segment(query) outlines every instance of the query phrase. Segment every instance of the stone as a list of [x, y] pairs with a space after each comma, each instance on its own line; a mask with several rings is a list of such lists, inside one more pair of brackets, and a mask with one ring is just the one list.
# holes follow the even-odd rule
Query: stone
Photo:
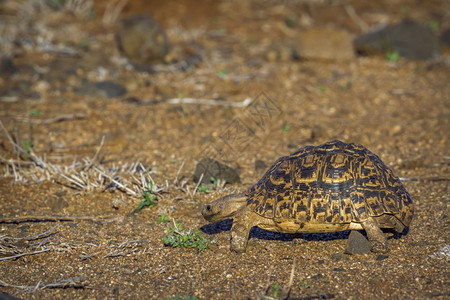
[[84, 80], [81, 87], [75, 88], [75, 93], [82, 96], [96, 97], [107, 98], [115, 98], [123, 96], [127, 93], [127, 89], [122, 85], [113, 81], [109, 81], [89, 82]]
[[437, 58], [439, 55], [439, 42], [437, 37], [429, 27], [410, 20], [404, 20], [400, 23], [382, 28], [357, 37], [354, 41], [354, 46], [358, 53], [368, 55], [375, 53], [385, 54], [396, 51], [402, 57], [414, 60], [424, 60]]
[[344, 253], [353, 255], [354, 254], [366, 254], [370, 252], [371, 250], [371, 244], [360, 232], [353, 230], [350, 234], [348, 240], [346, 248]]
[[300, 59], [313, 59], [345, 61], [353, 59], [355, 55], [352, 42], [352, 36], [346, 31], [340, 29], [329, 27], [313, 27], [299, 33], [299, 35], [294, 43], [293, 56]]
[[16, 66], [14, 64], [11, 58], [7, 57], [8, 56], [3, 56], [0, 63], [0, 74], [7, 75], [12, 75], [18, 72], [18, 70]]
[[441, 33], [440, 38], [440, 44], [445, 47], [450, 48], [450, 28], [448, 28]]
[[231, 184], [240, 182], [240, 178], [239, 175], [235, 169], [219, 162], [219, 161], [209, 158], [203, 158], [197, 165], [194, 174], [194, 181], [197, 182], [199, 181], [202, 174], [204, 175], [201, 181], [202, 184], [212, 184], [211, 178], [214, 178], [216, 180], [222, 180], [226, 182]]
[[145, 14], [137, 14], [125, 17], [119, 20], [118, 25], [118, 29], [116, 35], [116, 39], [120, 50], [132, 63], [136, 63], [142, 67], [142, 64], [148, 64], [164, 62], [165, 56], [168, 54], [169, 48], [167, 37], [165, 31], [158, 22], [149, 15]]
[[262, 172], [266, 171], [267, 169], [267, 165], [264, 161], [260, 160], [256, 160], [255, 163], [255, 171], [259, 173]]

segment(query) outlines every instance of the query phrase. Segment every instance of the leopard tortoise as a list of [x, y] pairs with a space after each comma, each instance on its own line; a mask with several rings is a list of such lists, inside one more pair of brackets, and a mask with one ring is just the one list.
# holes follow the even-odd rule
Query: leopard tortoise
[[254, 225], [263, 229], [276, 232], [295, 233], [332, 232], [348, 230], [365, 230], [374, 252], [387, 252], [386, 238], [380, 228], [391, 228], [400, 233], [411, 223], [414, 210], [410, 196], [398, 178], [377, 156], [362, 145], [333, 140], [318, 146], [305, 146], [290, 155], [279, 158], [268, 170], [260, 180], [244, 193], [231, 194], [204, 205], [202, 209], [202, 216], [212, 223], [233, 217], [233, 225], [231, 231], [231, 250], [237, 252], [245, 252], [250, 230]]

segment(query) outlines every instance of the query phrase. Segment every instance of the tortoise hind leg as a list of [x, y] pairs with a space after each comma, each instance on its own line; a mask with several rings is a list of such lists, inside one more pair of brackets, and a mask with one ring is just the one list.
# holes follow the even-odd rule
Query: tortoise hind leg
[[250, 231], [251, 227], [247, 213], [247, 208], [245, 207], [238, 211], [233, 220], [233, 225], [231, 231], [231, 236], [230, 247], [232, 251], [239, 253], [245, 252], [247, 245]]
[[370, 217], [362, 222], [361, 223], [362, 227], [363, 227], [372, 246], [371, 252], [386, 252], [388, 251], [386, 238], [380, 228], [377, 222], [371, 217]]

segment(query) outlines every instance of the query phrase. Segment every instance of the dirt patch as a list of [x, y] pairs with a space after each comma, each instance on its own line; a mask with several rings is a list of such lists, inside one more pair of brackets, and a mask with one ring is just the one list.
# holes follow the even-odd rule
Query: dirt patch
[[[129, 3], [123, 13], [151, 12], [166, 30], [173, 59], [156, 65], [148, 72], [137, 71], [121, 56], [114, 37], [114, 28], [101, 22], [105, 1], [96, 2], [96, 17], [82, 18], [73, 13], [49, 10], [44, 26], [26, 24], [11, 27], [24, 35], [8, 49], [14, 68], [5, 62], [0, 81], [0, 118], [10, 137], [28, 153], [17, 153], [4, 130], [0, 134], [0, 147], [3, 171], [0, 186], [0, 291], [25, 299], [132, 298], [166, 299], [177, 296], [194, 296], [200, 299], [257, 298], [264, 294], [283, 298], [293, 272], [290, 299], [334, 298], [338, 299], [421, 298], [443, 299], [449, 297], [449, 165], [450, 97], [448, 53], [444, 51], [437, 61], [386, 60], [383, 56], [355, 57], [347, 61], [304, 59], [291, 56], [299, 30], [313, 26], [334, 26], [357, 37], [366, 26], [397, 22], [405, 18], [432, 25], [437, 34], [450, 26], [447, 1], [415, 1], [391, 2], [335, 1], [331, 4], [313, 1], [240, 1], [207, 2], [206, 8], [197, 11], [191, 1], [167, 2], [156, 10], [157, 1], [147, 6], [144, 1]], [[348, 233], [312, 234], [296, 237], [253, 229], [246, 254], [237, 255], [229, 251], [229, 221], [209, 227], [198, 210], [201, 204], [235, 191], [243, 191], [256, 182], [265, 171], [260, 165], [270, 166], [280, 155], [287, 155], [308, 144], [319, 144], [332, 139], [361, 143], [378, 155], [402, 179], [414, 202], [415, 217], [407, 235], [389, 237], [389, 254], [344, 255]], [[204, 156], [212, 156], [239, 172], [240, 183], [199, 185], [192, 178], [197, 164]], [[163, 240], [173, 219], [189, 229], [204, 231], [203, 236], [211, 240], [211, 247], [203, 251], [166, 247]], [[99, 85], [104, 95], [83, 88], [98, 81], [111, 81], [127, 94], [118, 97], [105, 91], [110, 85]], [[152, 182], [150, 196], [158, 197], [156, 203], [130, 215], [141, 201]], [[14, 17], [12, 6], [1, 11]], [[50, 42], [46, 44], [36, 36], [46, 36]], [[192, 56], [202, 58], [190, 64]], [[31, 148], [37, 157], [30, 157]]]

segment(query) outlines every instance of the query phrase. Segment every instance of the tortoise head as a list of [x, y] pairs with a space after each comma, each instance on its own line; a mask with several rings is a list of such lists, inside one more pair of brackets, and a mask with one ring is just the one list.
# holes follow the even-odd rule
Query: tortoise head
[[242, 208], [247, 204], [247, 197], [243, 194], [231, 194], [220, 198], [210, 203], [204, 204], [202, 208], [202, 214], [205, 219], [211, 222], [215, 222], [227, 219], [233, 217], [236, 212]]

